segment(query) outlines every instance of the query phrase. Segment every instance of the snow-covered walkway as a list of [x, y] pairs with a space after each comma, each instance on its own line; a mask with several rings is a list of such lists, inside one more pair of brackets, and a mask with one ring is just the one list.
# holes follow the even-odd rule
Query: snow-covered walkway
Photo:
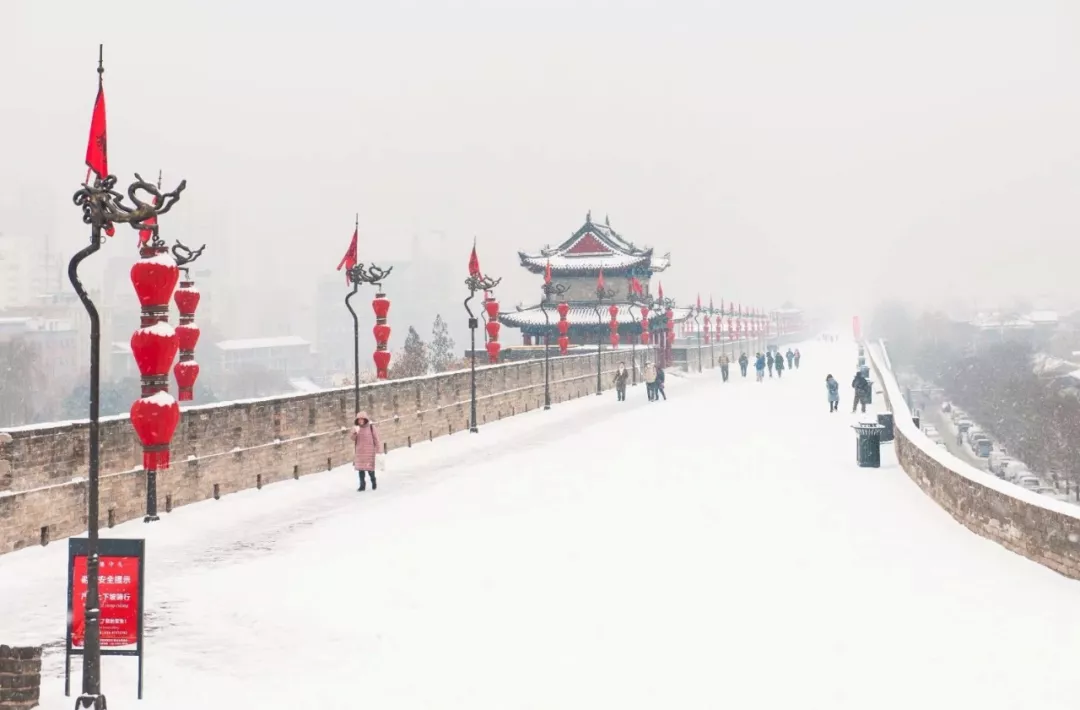
[[[135, 703], [133, 659], [107, 659], [104, 685], [113, 709], [349, 708], [516, 709], [611, 708], [1030, 709], [1076, 708], [1080, 700], [1070, 681], [1080, 649], [1080, 586], [972, 534], [942, 511], [899, 471], [888, 446], [879, 471], [855, 467], [849, 382], [854, 368], [854, 345], [806, 344], [802, 369], [759, 385], [748, 379], [720, 385], [718, 372], [671, 380], [668, 402], [649, 404], [640, 385], [620, 404], [611, 393], [492, 423], [475, 436], [463, 434], [392, 453], [378, 492], [356, 493], [353, 473], [341, 470], [178, 509], [153, 526], [126, 523], [109, 534], [148, 537], [148, 620], [146, 700]], [[59, 677], [64, 619], [65, 543], [0, 557], [0, 642], [51, 642], [42, 708], [68, 708]], [[842, 384], [842, 413], [829, 415], [823, 379], [830, 370]]]

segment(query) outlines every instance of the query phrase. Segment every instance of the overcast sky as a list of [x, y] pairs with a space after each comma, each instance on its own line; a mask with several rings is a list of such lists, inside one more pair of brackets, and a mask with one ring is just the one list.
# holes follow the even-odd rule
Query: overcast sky
[[[267, 274], [293, 276], [298, 300], [314, 298], [313, 280], [334, 270], [360, 212], [363, 260], [402, 258], [415, 231], [444, 230], [459, 246], [444, 257], [463, 277], [474, 234], [484, 268], [506, 278], [502, 300], [534, 302], [540, 280], [517, 266], [516, 251], [564, 240], [590, 209], [633, 240], [674, 254], [664, 291], [690, 301], [697, 292], [769, 307], [786, 300], [852, 312], [874, 297], [914, 291], [923, 299], [1070, 296], [1080, 253], [1077, 190], [1080, 186], [1080, 4], [1073, 0], [807, 0], [604, 2], [458, 0], [398, 2], [191, 0], [175, 3], [0, 0], [0, 57], [5, 68], [0, 117], [5, 137], [0, 176], [0, 230], [48, 232], [69, 251], [84, 237], [70, 195], [84, 176], [82, 163], [94, 94], [97, 43], [105, 43], [110, 166], [122, 178], [164, 170], [167, 185], [185, 176], [190, 188], [167, 222], [170, 235], [211, 244], [207, 252], [245, 289]], [[130, 249], [134, 237], [125, 234], [109, 249]]]

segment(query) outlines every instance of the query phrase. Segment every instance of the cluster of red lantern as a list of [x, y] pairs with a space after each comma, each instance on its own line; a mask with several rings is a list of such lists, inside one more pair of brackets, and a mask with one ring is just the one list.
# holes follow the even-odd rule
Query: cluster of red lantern
[[673, 309], [668, 307], [665, 314], [667, 328], [665, 348], [665, 357], [664, 362], [668, 367], [673, 361], [673, 356], [672, 352], [675, 335], [675, 326]]
[[389, 310], [391, 303], [382, 292], [378, 292], [372, 302], [376, 323], [373, 328], [373, 334], [376, 341], [376, 349], [373, 354], [373, 358], [376, 368], [376, 375], [378, 379], [387, 379], [391, 356], [387, 344], [392, 331], [387, 324]]
[[561, 354], [565, 355], [568, 351], [569, 341], [568, 335], [569, 327], [569, 323], [567, 317], [570, 307], [568, 303], [564, 301], [558, 304], [557, 308], [560, 318], [557, 325], [560, 335], [558, 339], [558, 343]]
[[650, 310], [647, 306], [643, 306], [640, 308], [642, 329], [641, 336], [641, 344], [646, 345], [650, 344], [649, 321]]
[[484, 304], [487, 316], [486, 331], [488, 339], [486, 346], [490, 364], [495, 364], [498, 362], [499, 354], [501, 350], [501, 345], [498, 340], [501, 325], [498, 320], [499, 304], [497, 300], [493, 297], [486, 297]]
[[200, 336], [200, 329], [195, 323], [195, 315], [201, 296], [186, 268], [184, 276], [173, 297], [179, 313], [179, 323], [176, 330], [179, 352], [179, 360], [173, 370], [178, 388], [178, 400], [190, 402], [193, 398], [193, 389], [201, 368], [194, 359], [194, 351]]
[[141, 326], [133, 335], [130, 342], [133, 354], [141, 375], [142, 397], [135, 401], [130, 411], [130, 418], [143, 446], [143, 468], [148, 471], [168, 469], [170, 462], [169, 446], [179, 420], [179, 404], [168, 392], [168, 376], [179, 347], [177, 332], [168, 323], [169, 304], [179, 278], [179, 268], [164, 246], [155, 246], [148, 242], [149, 232], [141, 232], [143, 242], [140, 247], [140, 260], [133, 265], [130, 276], [141, 305]]
[[610, 336], [609, 338], [611, 346], [614, 348], [618, 347], [620, 340], [618, 329], [619, 325], [617, 319], [619, 311], [619, 307], [614, 304], [610, 305], [608, 310], [610, 318], [609, 325]]

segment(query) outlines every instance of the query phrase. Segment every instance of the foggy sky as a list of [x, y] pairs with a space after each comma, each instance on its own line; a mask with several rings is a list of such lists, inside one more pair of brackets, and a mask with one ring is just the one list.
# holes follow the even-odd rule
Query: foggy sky
[[[168, 235], [208, 246], [207, 264], [228, 271], [237, 289], [294, 289], [298, 300], [313, 301], [318, 277], [333, 272], [360, 212], [362, 260], [407, 258], [412, 233], [443, 230], [459, 245], [445, 263], [464, 277], [473, 235], [485, 270], [504, 277], [503, 303], [536, 302], [540, 279], [518, 267], [516, 251], [562, 242], [591, 210], [634, 241], [674, 255], [664, 290], [689, 303], [697, 292], [772, 308], [785, 300], [853, 312], [877, 297], [908, 293], [920, 301], [1067, 297], [1080, 252], [1076, 194], [1080, 181], [1080, 6], [1073, 0], [828, 0], [605, 2], [457, 0], [373, 3], [192, 0], [176, 3], [1, 0], [0, 57], [6, 70], [0, 110], [5, 146], [0, 174], [0, 231], [45, 233], [70, 253], [86, 235], [69, 197], [85, 174], [83, 158], [95, 89], [97, 43], [105, 43], [110, 166], [123, 180], [164, 170], [167, 187], [186, 177], [190, 188], [162, 226]], [[135, 253], [126, 227], [108, 249]]]

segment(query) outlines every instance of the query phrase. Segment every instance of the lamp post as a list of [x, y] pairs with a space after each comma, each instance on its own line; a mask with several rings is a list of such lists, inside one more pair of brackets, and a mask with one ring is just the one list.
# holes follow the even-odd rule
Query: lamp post
[[550, 282], [550, 269], [545, 276], [545, 281], [542, 285], [543, 297], [540, 306], [545, 319], [544, 342], [544, 409], [549, 410], [551, 405], [550, 394], [550, 367], [549, 358], [550, 330], [550, 320], [547, 310], [547, 302], [553, 296], [562, 296], [570, 288], [566, 285]]
[[[691, 306], [688, 310], [693, 321], [695, 330], [697, 335], [699, 368], [699, 375], [702, 371], [702, 334], [699, 319], [701, 311], [701, 306], [699, 304], [695, 306]], [[689, 357], [688, 359], [687, 365], [689, 371]]]
[[[470, 296], [464, 300], [464, 306], [469, 316], [468, 324], [470, 331], [470, 429], [470, 433], [478, 433], [477, 420], [476, 377], [476, 359], [475, 334], [479, 324], [469, 305], [470, 301], [474, 298], [477, 291], [489, 291], [497, 286], [501, 282], [501, 278], [494, 278], [481, 274], [478, 267], [474, 271], [470, 267], [470, 275], [464, 283], [470, 292]], [[473, 253], [475, 257], [475, 246]]]
[[[126, 195], [135, 206], [123, 205], [124, 195], [115, 190], [117, 177], [111, 175], [95, 178], [93, 184], [86, 183], [73, 195], [73, 203], [82, 210], [82, 222], [91, 226], [90, 244], [75, 254], [68, 264], [68, 277], [87, 313], [90, 323], [90, 348], [88, 486], [87, 593], [85, 601], [85, 637], [82, 691], [77, 703], [83, 707], [105, 710], [105, 699], [101, 692], [100, 604], [98, 579], [99, 565], [99, 487], [100, 447], [99, 430], [100, 400], [100, 320], [98, 312], [79, 278], [78, 269], [82, 262], [101, 249], [103, 238], [102, 233], [113, 234], [113, 223], [127, 223], [137, 230], [145, 230], [153, 227], [151, 220], [171, 209], [186, 186], [183, 180], [173, 192], [162, 194], [157, 187], [135, 174], [136, 181], [128, 187]], [[140, 190], [156, 198], [148, 203], [138, 198], [135, 193]]]
[[354, 376], [353, 380], [354, 398], [354, 412], [360, 411], [359, 376], [359, 323], [358, 316], [351, 303], [352, 297], [356, 295], [361, 284], [373, 284], [377, 290], [377, 300], [383, 297], [382, 290], [383, 282], [393, 270], [392, 266], [385, 270], [373, 264], [365, 268], [364, 263], [358, 263], [348, 269], [346, 273], [349, 281], [352, 285], [352, 290], [345, 298], [345, 304], [351, 315], [354, 326]]
[[596, 393], [598, 396], [602, 394], [602, 357], [603, 335], [603, 316], [600, 307], [604, 300], [612, 298], [615, 294], [614, 289], [608, 289], [605, 287], [602, 270], [598, 279], [596, 290], [597, 304], [594, 309], [598, 316], [598, 338], [597, 361], [597, 380]]

